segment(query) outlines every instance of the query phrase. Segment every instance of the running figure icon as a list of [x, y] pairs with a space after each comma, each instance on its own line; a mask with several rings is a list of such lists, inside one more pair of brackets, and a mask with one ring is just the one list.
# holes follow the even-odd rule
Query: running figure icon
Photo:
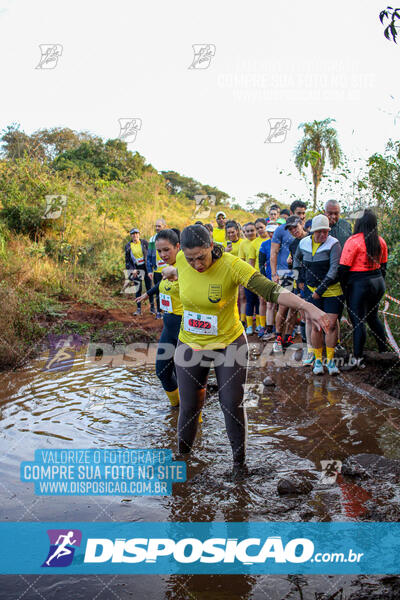
[[[56, 543], [58, 546], [56, 550], [50, 558], [46, 562], [47, 565], [50, 566], [50, 562], [55, 558], [60, 558], [66, 555], [72, 554], [71, 549], [67, 548], [67, 544], [74, 545], [78, 540], [71, 539], [74, 535], [73, 531], [69, 531], [67, 535], [60, 535], [57, 540]], [[61, 538], [64, 540], [60, 543]]]
[[76, 548], [80, 546], [82, 539], [82, 532], [77, 529], [70, 530], [66, 529], [56, 529], [52, 530], [48, 530], [47, 532], [50, 542], [50, 546], [47, 557], [41, 567], [68, 567], [73, 561]]

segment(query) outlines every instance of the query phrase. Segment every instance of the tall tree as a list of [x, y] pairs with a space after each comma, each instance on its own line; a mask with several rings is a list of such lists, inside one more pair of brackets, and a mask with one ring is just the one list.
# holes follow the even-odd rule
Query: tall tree
[[337, 137], [337, 131], [329, 125], [335, 120], [328, 118], [321, 121], [314, 121], [311, 123], [303, 123], [298, 126], [304, 130], [304, 135], [295, 149], [295, 164], [301, 174], [307, 165], [311, 166], [313, 185], [313, 211], [316, 212], [318, 187], [321, 181], [324, 171], [327, 157], [332, 168], [336, 169], [340, 164], [342, 153]]

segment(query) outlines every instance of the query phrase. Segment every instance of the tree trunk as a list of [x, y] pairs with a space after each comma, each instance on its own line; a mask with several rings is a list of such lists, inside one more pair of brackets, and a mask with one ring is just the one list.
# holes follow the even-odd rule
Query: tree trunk
[[313, 196], [313, 211], [315, 214], [317, 202], [317, 183], [314, 183]]

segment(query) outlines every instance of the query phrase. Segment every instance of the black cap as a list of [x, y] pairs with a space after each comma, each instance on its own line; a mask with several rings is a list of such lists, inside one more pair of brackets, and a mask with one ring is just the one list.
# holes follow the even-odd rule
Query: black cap
[[290, 216], [287, 220], [285, 226], [285, 230], [286, 230], [290, 227], [294, 227], [301, 223], [301, 218], [300, 218], [296, 216]]

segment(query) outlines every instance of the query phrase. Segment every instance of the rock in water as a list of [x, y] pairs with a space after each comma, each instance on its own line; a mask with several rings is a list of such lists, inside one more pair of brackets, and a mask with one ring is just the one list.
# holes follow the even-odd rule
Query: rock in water
[[277, 485], [277, 490], [280, 495], [293, 494], [307, 494], [312, 490], [313, 486], [308, 480], [292, 477], [290, 478], [285, 478], [280, 480]]

